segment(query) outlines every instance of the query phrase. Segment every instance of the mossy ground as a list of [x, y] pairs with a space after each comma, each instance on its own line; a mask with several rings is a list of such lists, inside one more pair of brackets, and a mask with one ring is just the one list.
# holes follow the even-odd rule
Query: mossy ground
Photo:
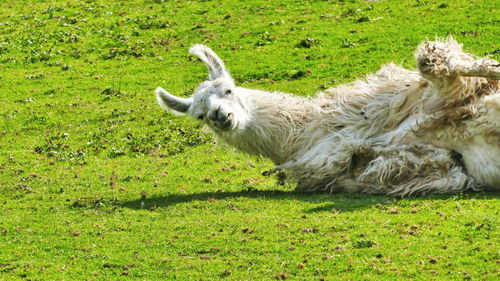
[[153, 96], [154, 87], [161, 86], [178, 95], [188, 96], [206, 76], [205, 67], [187, 54], [188, 47], [196, 42], [210, 45], [225, 61], [239, 86], [308, 95], [337, 84], [352, 81], [390, 61], [412, 68], [414, 64], [413, 49], [424, 39], [452, 35], [465, 45], [465, 49], [481, 56], [488, 53], [499, 60], [500, 2], [488, 0], [424, 1], [112, 1], [2, 1], [0, 8], [0, 280], [112, 280], [126, 278], [144, 280], [270, 279], [353, 280], [494, 280], [499, 275], [499, 193], [478, 193], [405, 199], [357, 194], [304, 194], [292, 192], [293, 186], [282, 186], [260, 174], [273, 166], [267, 160], [248, 157], [218, 143], [195, 122], [160, 110]]

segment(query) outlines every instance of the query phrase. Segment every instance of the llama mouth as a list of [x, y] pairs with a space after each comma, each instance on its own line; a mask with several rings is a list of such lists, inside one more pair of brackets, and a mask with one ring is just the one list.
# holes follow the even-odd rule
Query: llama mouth
[[222, 130], [228, 130], [234, 127], [233, 120], [233, 115], [234, 114], [230, 113], [226, 115], [225, 119], [221, 120], [217, 120], [213, 121], [213, 123], [214, 127], [215, 127]]
[[225, 121], [214, 121], [213, 124], [217, 129], [226, 130], [230, 129], [232, 126], [232, 122], [231, 120], [227, 120]]

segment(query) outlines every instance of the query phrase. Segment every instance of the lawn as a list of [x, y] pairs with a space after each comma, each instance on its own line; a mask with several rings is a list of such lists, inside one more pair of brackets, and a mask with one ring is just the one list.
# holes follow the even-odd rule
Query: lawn
[[109, 280], [126, 279], [149, 280], [272, 280], [498, 280], [500, 272], [500, 194], [483, 192], [411, 198], [349, 194], [296, 193], [292, 184], [278, 185], [275, 178], [260, 175], [274, 166], [267, 160], [244, 155], [219, 142], [197, 122], [160, 110], [152, 92], [158, 85], [179, 96], [189, 96], [206, 77], [206, 68], [186, 51], [194, 43], [208, 44], [224, 59], [238, 85], [305, 96], [359, 78], [391, 61], [409, 68], [414, 68], [413, 50], [422, 40], [451, 35], [462, 43], [467, 51], [500, 60], [500, 2], [491, 0], [419, 1], [165, 1], [161, 0], [3, 1], [0, 8], [0, 280]]

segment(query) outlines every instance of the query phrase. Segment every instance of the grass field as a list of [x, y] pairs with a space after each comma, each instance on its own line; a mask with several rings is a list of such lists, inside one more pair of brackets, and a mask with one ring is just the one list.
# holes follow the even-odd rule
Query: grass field
[[292, 185], [278, 186], [275, 179], [260, 175], [273, 166], [269, 161], [247, 156], [219, 143], [195, 121], [160, 110], [152, 92], [159, 85], [177, 95], [188, 96], [206, 76], [206, 68], [186, 53], [190, 45], [203, 42], [214, 49], [223, 58], [239, 86], [309, 95], [329, 87], [357, 79], [391, 61], [410, 68], [414, 66], [413, 51], [419, 42], [428, 38], [451, 35], [464, 44], [467, 51], [500, 59], [500, 2], [491, 0], [343, 1], [92, 1], [2, 1], [0, 7], [0, 280], [109, 280], [126, 279], [149, 280], [260, 280], [273, 279], [310, 280], [498, 280], [500, 273], [499, 193], [478, 193], [405, 199], [357, 194], [304, 194], [293, 192]]

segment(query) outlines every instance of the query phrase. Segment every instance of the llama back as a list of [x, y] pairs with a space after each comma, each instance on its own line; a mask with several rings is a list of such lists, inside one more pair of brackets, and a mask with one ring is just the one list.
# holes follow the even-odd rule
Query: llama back
[[350, 84], [338, 86], [319, 94], [317, 100], [325, 114], [333, 117], [329, 120], [325, 120], [325, 123], [332, 122], [336, 128], [354, 126], [359, 138], [365, 139], [394, 130], [412, 114], [421, 109], [420, 99], [428, 85], [427, 80], [414, 71], [408, 70], [391, 63], [383, 66], [377, 73], [368, 75], [364, 80], [358, 80]]

